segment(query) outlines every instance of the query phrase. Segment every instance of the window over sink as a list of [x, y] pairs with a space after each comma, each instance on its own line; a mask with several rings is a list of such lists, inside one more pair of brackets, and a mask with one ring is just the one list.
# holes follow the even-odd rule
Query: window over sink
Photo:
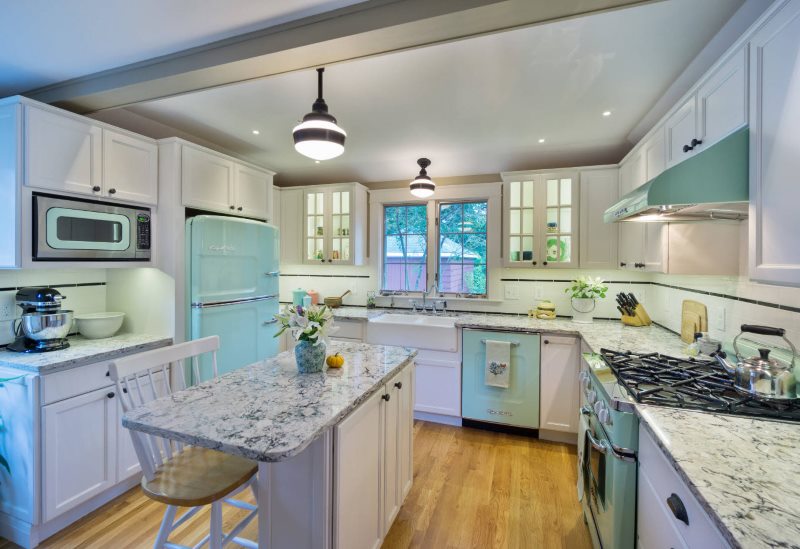
[[382, 291], [422, 292], [426, 290], [427, 272], [427, 206], [423, 204], [412, 204], [410, 205], [385, 205], [384, 210], [384, 240], [382, 264], [383, 268]]

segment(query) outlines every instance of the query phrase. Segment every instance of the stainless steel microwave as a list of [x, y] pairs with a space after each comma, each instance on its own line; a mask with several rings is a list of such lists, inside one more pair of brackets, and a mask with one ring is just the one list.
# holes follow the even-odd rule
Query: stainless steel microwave
[[33, 215], [32, 261], [149, 261], [151, 257], [151, 213], [149, 207], [129, 206], [97, 201], [67, 198], [44, 194], [34, 193], [32, 197]]

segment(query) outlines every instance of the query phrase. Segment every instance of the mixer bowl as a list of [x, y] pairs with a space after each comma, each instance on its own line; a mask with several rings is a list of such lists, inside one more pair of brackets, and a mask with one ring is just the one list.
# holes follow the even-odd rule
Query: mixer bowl
[[69, 310], [65, 310], [57, 313], [46, 314], [34, 313], [26, 313], [17, 321], [19, 322], [18, 331], [21, 330], [21, 334], [30, 339], [39, 341], [65, 338], [68, 334], [72, 326], [73, 320], [73, 311]]

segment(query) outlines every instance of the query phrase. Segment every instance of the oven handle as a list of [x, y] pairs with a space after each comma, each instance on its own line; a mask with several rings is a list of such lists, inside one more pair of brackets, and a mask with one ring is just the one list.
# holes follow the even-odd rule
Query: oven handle
[[[590, 430], [586, 430], [586, 434], [590, 443], [595, 450], [605, 455], [611, 455], [616, 459], [625, 462], [631, 463], [636, 462], [636, 458], [635, 453], [629, 450], [621, 449], [618, 450], [615, 446], [604, 441], [600, 441], [594, 437]], [[589, 406], [586, 405], [581, 408], [581, 414], [588, 416], [595, 416], [593, 409]]]

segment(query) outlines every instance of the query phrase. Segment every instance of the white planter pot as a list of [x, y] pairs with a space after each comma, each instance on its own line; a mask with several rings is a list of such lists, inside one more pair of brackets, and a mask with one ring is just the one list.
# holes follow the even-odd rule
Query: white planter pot
[[572, 298], [571, 303], [573, 311], [573, 316], [572, 318], [574, 323], [588, 324], [593, 322], [593, 315], [596, 305], [595, 299], [591, 298]]

